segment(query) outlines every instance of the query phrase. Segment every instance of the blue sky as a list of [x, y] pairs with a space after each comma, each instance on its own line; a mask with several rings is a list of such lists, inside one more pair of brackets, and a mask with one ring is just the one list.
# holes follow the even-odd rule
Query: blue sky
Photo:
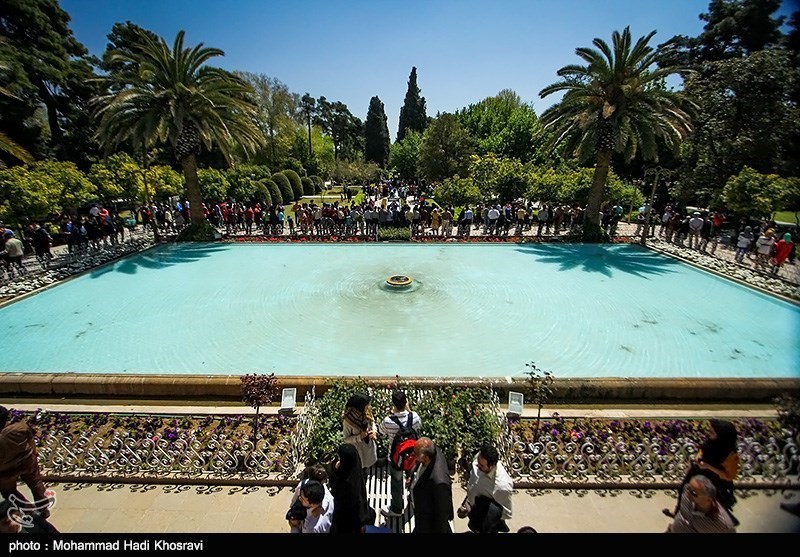
[[[60, 0], [61, 7], [70, 14], [73, 33], [93, 54], [99, 55], [106, 49], [107, 35], [115, 22], [131, 21], [164, 37], [171, 45], [178, 30], [185, 29], [187, 45], [203, 44], [222, 49], [226, 54], [210, 62], [226, 69], [260, 73], [282, 80], [292, 92], [344, 102], [352, 113], [364, 120], [371, 96], [377, 95], [384, 104], [393, 141], [412, 65], [417, 67], [418, 84], [427, 103], [427, 113], [452, 112], [510, 87], [540, 113], [559, 98], [554, 95], [541, 100], [537, 94], [543, 87], [558, 80], [556, 72], [561, 66], [580, 62], [574, 48], [590, 45], [595, 36], [610, 42], [612, 32], [630, 26], [635, 39], [656, 29], [655, 45], [677, 34], [697, 36], [705, 24], [697, 16], [707, 11], [709, 0], [470, 0], [280, 0]], [[780, 13], [789, 13], [788, 0]]]

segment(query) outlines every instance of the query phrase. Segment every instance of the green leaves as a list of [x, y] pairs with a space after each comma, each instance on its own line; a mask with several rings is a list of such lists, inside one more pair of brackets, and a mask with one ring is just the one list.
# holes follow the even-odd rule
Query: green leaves
[[417, 179], [419, 174], [419, 154], [422, 143], [422, 134], [414, 131], [409, 131], [402, 140], [398, 141], [390, 145], [389, 166], [395, 170], [401, 178], [411, 180]]
[[469, 157], [474, 151], [474, 140], [463, 127], [456, 116], [452, 114], [444, 113], [433, 120], [425, 131], [419, 157], [419, 172], [429, 180], [437, 182], [458, 174], [462, 176], [468, 176]]
[[421, 91], [417, 84], [417, 78], [416, 67], [412, 67], [408, 82], [408, 86], [403, 105], [400, 112], [397, 136], [397, 141], [403, 140], [409, 132], [417, 132], [422, 133], [426, 128], [428, 124], [428, 118], [426, 112], [426, 103], [425, 98], [420, 95]]
[[0, 170], [0, 217], [7, 222], [14, 222], [30, 219], [43, 220], [66, 209], [74, 210], [97, 197], [97, 187], [71, 162], [41, 161], [31, 165], [14, 167], [9, 169]]
[[482, 195], [479, 189], [471, 178], [460, 178], [458, 174], [450, 178], [446, 179], [434, 188], [434, 198], [439, 205], [443, 206], [449, 204], [456, 208], [460, 208], [467, 204], [474, 204], [478, 202], [482, 199]]
[[364, 153], [366, 161], [372, 161], [381, 167], [385, 167], [389, 159], [390, 139], [386, 115], [384, 109], [384, 105], [377, 96], [373, 96], [370, 101], [364, 129], [365, 139], [365, 149]]
[[786, 180], [775, 174], [762, 174], [746, 165], [739, 174], [730, 178], [724, 187], [723, 196], [727, 206], [739, 214], [746, 217], [752, 216], [770, 220], [777, 210], [785, 208], [780, 205], [792, 196], [792, 190], [797, 198], [798, 180]]

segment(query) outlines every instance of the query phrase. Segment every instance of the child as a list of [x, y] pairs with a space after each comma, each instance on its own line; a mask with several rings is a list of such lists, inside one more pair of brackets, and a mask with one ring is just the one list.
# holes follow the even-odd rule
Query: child
[[735, 259], [737, 263], [742, 263], [745, 255], [748, 251], [753, 239], [752, 226], [746, 226], [743, 232], [740, 233], [738, 237]]

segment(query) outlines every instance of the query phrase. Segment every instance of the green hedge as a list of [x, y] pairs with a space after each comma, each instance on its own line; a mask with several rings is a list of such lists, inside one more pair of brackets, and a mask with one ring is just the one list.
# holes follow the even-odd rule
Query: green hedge
[[378, 240], [385, 241], [410, 241], [411, 237], [410, 229], [406, 227], [400, 228], [378, 228]]
[[298, 200], [302, 197], [304, 193], [304, 189], [301, 180], [300, 176], [293, 170], [289, 169], [282, 172], [288, 179], [293, 193], [293, 199]]
[[[391, 411], [390, 391], [396, 387], [409, 393], [409, 406], [420, 415], [422, 423], [420, 435], [430, 437], [441, 449], [448, 460], [453, 461], [460, 457], [462, 469], [466, 469], [472, 457], [483, 442], [496, 444], [500, 434], [500, 422], [487, 406], [491, 393], [490, 387], [454, 387], [446, 386], [421, 392], [420, 399], [415, 401], [413, 391], [401, 383], [393, 383], [384, 388], [370, 389], [364, 379], [333, 379], [329, 388], [321, 398], [316, 401], [316, 416], [315, 425], [310, 437], [308, 461], [330, 462], [342, 440], [342, 417], [347, 399], [356, 392], [366, 392], [372, 396], [371, 407], [377, 424]], [[386, 457], [388, 451], [389, 439], [380, 435], [377, 440], [378, 458]]]
[[291, 203], [294, 199], [294, 193], [291, 185], [286, 175], [280, 172], [273, 174], [272, 179], [277, 185], [281, 194], [283, 204]]
[[321, 193], [323, 189], [324, 183], [323, 179], [321, 177], [314, 175], [313, 175], [309, 177], [312, 181], [314, 184], [314, 193], [317, 194]]
[[279, 205], [283, 205], [283, 198], [280, 190], [277, 184], [271, 179], [266, 179], [262, 181], [267, 188], [270, 194], [271, 200], [270, 199], [271, 204]]
[[301, 177], [301, 183], [303, 187], [303, 194], [306, 196], [311, 196], [315, 194], [315, 189], [313, 181], [308, 177]]
[[254, 202], [260, 202], [263, 204], [272, 204], [272, 197], [268, 187], [263, 181], [256, 183], [254, 198]]

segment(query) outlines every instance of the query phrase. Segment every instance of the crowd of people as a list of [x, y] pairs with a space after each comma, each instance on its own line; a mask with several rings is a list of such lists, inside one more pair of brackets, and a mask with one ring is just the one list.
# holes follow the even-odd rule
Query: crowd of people
[[[410, 409], [405, 392], [396, 390], [392, 394], [392, 411], [377, 424], [371, 406], [371, 397], [365, 393], [354, 394], [348, 399], [343, 415], [342, 441], [329, 478], [324, 466], [314, 463], [304, 470], [287, 515], [290, 533], [363, 533], [374, 531], [377, 514], [370, 504], [366, 487], [368, 470], [377, 460], [376, 440], [378, 435], [392, 436], [398, 433], [404, 423], [418, 430], [425, 428], [418, 414]], [[467, 531], [474, 533], [509, 533], [508, 520], [512, 519], [514, 483], [503, 463], [498, 449], [490, 443], [483, 443], [473, 457], [464, 500], [454, 513], [452, 479], [444, 455], [431, 437], [421, 436], [414, 443], [414, 466], [405, 471], [394, 469], [390, 474], [391, 503], [380, 510], [384, 518], [414, 516], [414, 533], [451, 533], [453, 521], [456, 517], [467, 521]], [[679, 488], [675, 508], [663, 508], [663, 513], [672, 519], [666, 531], [672, 533], [734, 533], [739, 523], [733, 513], [735, 503], [734, 484], [739, 466], [736, 428], [731, 421], [711, 419], [707, 438], [692, 461]], [[533, 526], [524, 526], [516, 532], [537, 532]], [[403, 513], [407, 504], [412, 513]]]
[[24, 261], [26, 255], [30, 253], [35, 254], [36, 262], [43, 270], [49, 267], [54, 258], [52, 251], [55, 241], [53, 235], [57, 233], [66, 246], [69, 258], [77, 259], [125, 241], [127, 231], [128, 236], [137, 223], [132, 219], [124, 219], [117, 211], [112, 211], [98, 203], [91, 206], [85, 216], [64, 214], [55, 219], [53, 234], [44, 222], [33, 222], [23, 226], [20, 231], [22, 238], [15, 231], [1, 223], [2, 237], [0, 241], [0, 261], [2, 265], [0, 272], [0, 278], [10, 279], [22, 276], [30, 272]]
[[[468, 237], [476, 233], [491, 237], [530, 235], [553, 238], [576, 230], [583, 222], [585, 207], [577, 203], [565, 204], [526, 200], [502, 203], [497, 199], [466, 205], [438, 204], [430, 199], [431, 187], [403, 181], [386, 181], [362, 187], [357, 197], [354, 188], [342, 186], [340, 200], [328, 201], [311, 198], [295, 201], [291, 207], [267, 202], [244, 203], [232, 200], [203, 203], [201, 209], [206, 219], [223, 234], [237, 236], [376, 237], [380, 228], [407, 228], [414, 237]], [[670, 243], [713, 255], [721, 244], [736, 250], [736, 262], [744, 263], [745, 256], [755, 269], [776, 274], [786, 261], [795, 262], [796, 243], [790, 232], [778, 233], [777, 223], [764, 221], [756, 228], [742, 219], [732, 226], [721, 211], [690, 210], [672, 201], [660, 213], [641, 206], [633, 218], [636, 224], [634, 236], [657, 235]], [[189, 202], [174, 198], [168, 203], [156, 202], [138, 207], [126, 218], [98, 203], [93, 204], [85, 216], [62, 215], [55, 224], [71, 255], [80, 256], [124, 241], [125, 231], [141, 225], [145, 231], [156, 231], [166, 235], [177, 234], [190, 223], [191, 213]], [[25, 227], [22, 242], [23, 254], [19, 253], [18, 235], [4, 227], [1, 250], [4, 275], [11, 277], [25, 273], [22, 255], [33, 250], [45, 268], [52, 257], [50, 250], [53, 240], [42, 222]], [[626, 217], [626, 210], [621, 203], [605, 203], [600, 211], [601, 227], [611, 236], [616, 235], [618, 226]]]

